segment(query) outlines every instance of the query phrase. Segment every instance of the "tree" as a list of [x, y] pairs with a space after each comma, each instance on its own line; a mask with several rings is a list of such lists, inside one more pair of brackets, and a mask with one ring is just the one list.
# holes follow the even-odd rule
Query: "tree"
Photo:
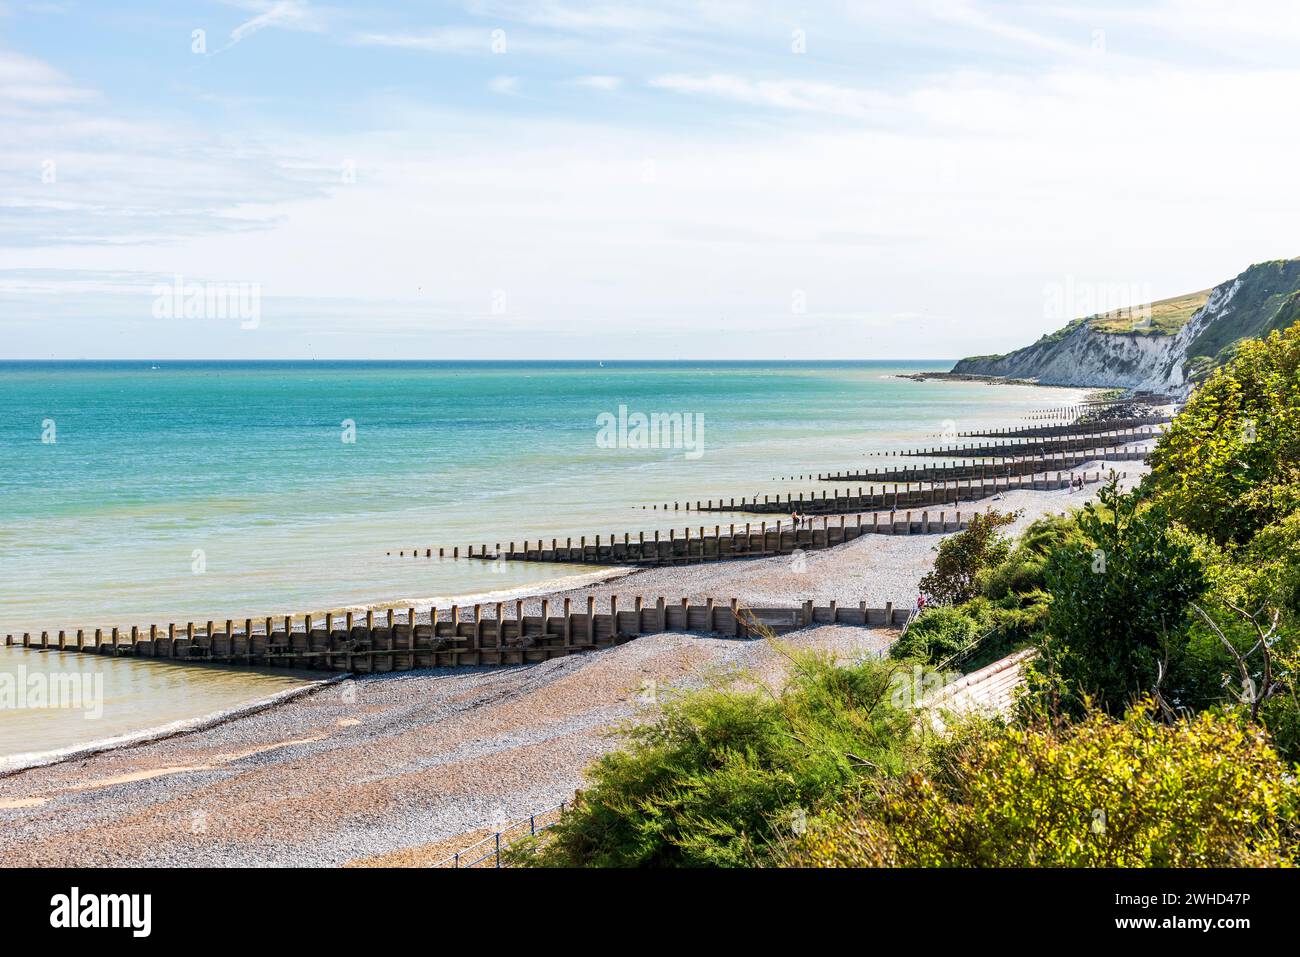
[[998, 565], [1006, 559], [1010, 550], [1010, 544], [998, 531], [1013, 523], [1019, 516], [1019, 512], [1005, 513], [990, 509], [982, 514], [974, 514], [966, 530], [941, 541], [932, 571], [922, 578], [919, 584], [922, 593], [929, 599], [942, 604], [959, 604], [975, 597], [978, 593], [977, 578], [982, 570]]
[[1219, 542], [1246, 543], [1259, 530], [1300, 507], [1300, 326], [1299, 322], [1284, 331], [1271, 333], [1266, 339], [1242, 341], [1233, 359], [1199, 386], [1151, 455], [1152, 472], [1143, 482], [1144, 493], [1163, 504], [1171, 518]]
[[1190, 602], [1200, 597], [1207, 585], [1205, 571], [1188, 536], [1169, 526], [1166, 516], [1158, 509], [1144, 507], [1137, 493], [1121, 494], [1113, 483], [1099, 492], [1100, 507], [1092, 502], [1079, 513], [1078, 526], [1088, 542], [1073, 542], [1052, 553], [1044, 576], [1051, 599], [1037, 670], [1046, 670], [1070, 707], [1078, 711], [1088, 696], [1112, 714], [1122, 713], [1141, 694], [1171, 690], [1170, 676], [1176, 674], [1185, 651]]

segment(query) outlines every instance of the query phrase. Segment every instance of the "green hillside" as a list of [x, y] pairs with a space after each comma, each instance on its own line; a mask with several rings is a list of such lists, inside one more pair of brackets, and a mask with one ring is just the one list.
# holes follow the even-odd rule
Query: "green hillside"
[[1122, 309], [1090, 317], [1087, 320], [1091, 328], [1098, 332], [1119, 334], [1172, 335], [1179, 331], [1197, 310], [1204, 306], [1212, 290], [1206, 290], [1153, 302], [1148, 305]]
[[1206, 328], [1191, 344], [1188, 350], [1189, 359], [1198, 356], [1218, 357], [1223, 350], [1244, 338], [1262, 337], [1271, 331], [1287, 328], [1297, 317], [1296, 293], [1300, 290], [1300, 259], [1267, 261], [1250, 267], [1238, 278], [1241, 285], [1220, 317]]

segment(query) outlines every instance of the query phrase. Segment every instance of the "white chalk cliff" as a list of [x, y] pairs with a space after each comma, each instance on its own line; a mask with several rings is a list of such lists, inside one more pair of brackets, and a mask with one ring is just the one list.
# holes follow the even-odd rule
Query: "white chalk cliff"
[[1207, 301], [1174, 334], [1098, 331], [1090, 321], [1078, 322], [1027, 347], [999, 356], [980, 356], [959, 360], [952, 373], [1031, 379], [1046, 385], [1117, 387], [1181, 394], [1188, 390], [1189, 361], [1199, 356], [1220, 362], [1235, 341], [1283, 327], [1300, 318], [1300, 259], [1258, 264], [1212, 290]]

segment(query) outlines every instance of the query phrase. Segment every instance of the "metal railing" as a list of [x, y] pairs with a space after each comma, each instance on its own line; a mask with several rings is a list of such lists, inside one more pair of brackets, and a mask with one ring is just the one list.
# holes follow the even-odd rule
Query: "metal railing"
[[557, 824], [572, 802], [561, 802], [560, 804], [532, 814], [528, 817], [511, 823], [432, 866], [441, 868], [502, 867], [502, 851], [521, 840], [537, 836]]

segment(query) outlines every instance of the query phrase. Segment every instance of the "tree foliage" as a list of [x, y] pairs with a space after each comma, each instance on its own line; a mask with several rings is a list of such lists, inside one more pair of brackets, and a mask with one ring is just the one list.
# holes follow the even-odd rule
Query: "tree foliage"
[[1020, 513], [1005, 513], [990, 509], [982, 514], [976, 513], [965, 530], [942, 541], [939, 546], [933, 570], [920, 580], [920, 590], [927, 598], [942, 604], [957, 604], [974, 598], [978, 592], [977, 578], [981, 572], [1004, 561], [1010, 550], [1010, 543], [998, 532], [1015, 521]]
[[1175, 419], [1151, 456], [1152, 471], [1144, 483], [1144, 492], [1167, 508], [1170, 518], [1220, 542], [1247, 543], [1256, 532], [1300, 507], [1300, 322], [1286, 330], [1241, 343], [1232, 361], [1209, 376]]
[[1150, 692], [1179, 668], [1184, 654], [1191, 602], [1200, 597], [1206, 586], [1205, 572], [1192, 541], [1171, 527], [1159, 511], [1144, 507], [1137, 493], [1122, 494], [1112, 485], [1099, 491], [1100, 507], [1090, 504], [1079, 513], [1078, 525], [1087, 542], [1075, 542], [1052, 553], [1045, 575], [1051, 598], [1039, 667], [1049, 669], [1058, 689], [1065, 691], [1067, 703], [1077, 709], [1088, 696], [1112, 714], [1123, 713], [1137, 696]]

